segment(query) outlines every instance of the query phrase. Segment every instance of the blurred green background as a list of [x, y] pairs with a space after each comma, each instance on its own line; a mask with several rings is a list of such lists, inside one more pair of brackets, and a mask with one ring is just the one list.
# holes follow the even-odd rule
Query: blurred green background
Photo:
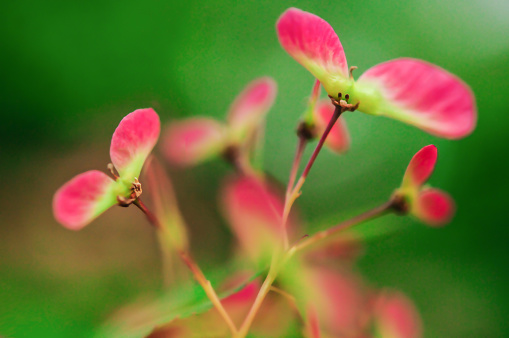
[[[413, 298], [423, 317], [426, 337], [509, 337], [509, 219], [507, 189], [509, 106], [508, 94], [509, 62], [509, 3], [505, 0], [429, 1], [369, 0], [321, 2], [313, 1], [117, 1], [51, 1], [19, 0], [0, 4], [1, 115], [0, 132], [0, 173], [2, 178], [0, 244], [0, 334], [10, 337], [88, 337], [108, 314], [140, 293], [161, 289], [160, 265], [155, 237], [143, 218], [134, 208], [114, 208], [82, 231], [75, 233], [60, 227], [52, 217], [51, 196], [64, 182], [84, 170], [106, 168], [110, 136], [122, 117], [137, 108], [152, 106], [165, 121], [199, 114], [223, 118], [229, 104], [246, 83], [264, 74], [274, 77], [280, 86], [277, 101], [268, 118], [265, 160], [267, 171], [285, 182], [297, 139], [293, 132], [313, 83], [311, 75], [280, 48], [275, 32], [275, 20], [291, 5], [320, 15], [333, 26], [341, 39], [350, 65], [358, 65], [357, 76], [376, 63], [403, 56], [421, 58], [450, 70], [469, 84], [475, 92], [479, 109], [478, 127], [472, 135], [460, 141], [441, 140], [398, 122], [355, 113], [346, 115], [353, 142], [349, 155], [340, 158], [324, 150], [311, 173], [298, 204], [310, 232], [383, 202], [398, 185], [408, 161], [420, 147], [434, 142], [439, 148], [440, 160], [430, 183], [450, 192], [459, 206], [454, 222], [442, 229], [430, 229], [408, 218], [389, 217], [368, 224], [369, 229], [400, 229], [369, 238], [359, 267], [371, 285], [399, 288]], [[223, 176], [231, 170], [217, 160], [186, 172], [171, 169], [183, 212], [191, 227], [193, 248], [198, 260], [210, 271], [228, 259], [229, 234], [217, 210], [217, 193]]]

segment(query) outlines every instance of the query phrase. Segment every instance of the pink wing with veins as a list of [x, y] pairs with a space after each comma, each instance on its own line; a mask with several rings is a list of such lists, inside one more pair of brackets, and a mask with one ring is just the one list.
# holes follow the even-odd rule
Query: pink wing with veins
[[278, 21], [276, 26], [279, 40], [283, 48], [297, 61], [307, 69], [318, 79], [323, 83], [328, 83], [330, 77], [337, 76], [348, 79], [348, 66], [342, 45], [337, 35], [331, 26], [326, 21], [315, 15], [295, 8], [290, 8], [282, 14]]
[[432, 145], [428, 145], [419, 150], [413, 157], [410, 162], [406, 170], [403, 180], [403, 186], [407, 186], [418, 187], [422, 186], [430, 177], [434, 170], [438, 155], [436, 146]]
[[[475, 127], [477, 118], [477, 111], [473, 94], [469, 87], [461, 80], [444, 69], [421, 60], [408, 58], [401, 58], [379, 64], [367, 70], [356, 82], [356, 86], [375, 89], [381, 96], [377, 111], [372, 113], [384, 115], [413, 125], [426, 131], [431, 134], [441, 137], [455, 139], [464, 137], [471, 133]], [[359, 109], [362, 110], [362, 101]]]
[[65, 227], [72, 230], [79, 230], [88, 224], [96, 217], [109, 208], [117, 203], [116, 198], [113, 192], [114, 181], [104, 173], [96, 170], [91, 170], [76, 176], [65, 184], [55, 193], [53, 201], [53, 210], [56, 220]]
[[110, 148], [110, 155], [112, 162], [119, 173], [121, 177], [129, 176], [125, 179], [130, 180], [134, 177], [139, 177], [144, 162], [157, 142], [160, 131], [160, 124], [159, 117], [155, 111], [150, 107], [145, 109], [139, 109], [131, 113], [124, 117], [116, 129], [113, 135]]

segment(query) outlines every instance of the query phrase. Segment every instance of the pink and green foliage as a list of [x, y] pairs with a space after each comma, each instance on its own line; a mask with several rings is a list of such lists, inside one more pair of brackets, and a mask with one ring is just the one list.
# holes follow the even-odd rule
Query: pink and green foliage
[[421, 60], [406, 58], [397, 59], [379, 64], [369, 69], [356, 81], [348, 73], [347, 61], [340, 41], [333, 29], [327, 22], [315, 15], [295, 8], [290, 8], [277, 21], [277, 29], [279, 40], [284, 49], [320, 81], [329, 95], [338, 99], [338, 93], [344, 95], [348, 94], [351, 104], [360, 103], [359, 110], [365, 113], [390, 117], [418, 127], [436, 136], [453, 139], [461, 138], [471, 133], [476, 126], [477, 112], [474, 97], [469, 87], [458, 78], [441, 68]]
[[[449, 194], [425, 185], [436, 167], [437, 151], [435, 145], [428, 145], [415, 154], [407, 168], [400, 187], [378, 207], [309, 235], [305, 229], [316, 229], [316, 224], [309, 225], [292, 209], [323, 145], [342, 155], [350, 148], [351, 138], [341, 115], [358, 109], [369, 114], [388, 116], [416, 126], [434, 135], [447, 138], [462, 138], [474, 130], [476, 119], [475, 101], [467, 85], [446, 71], [423, 61], [405, 58], [375, 65], [355, 81], [349, 71], [341, 43], [330, 25], [315, 15], [293, 8], [286, 11], [277, 22], [277, 34], [284, 49], [316, 77], [315, 85], [297, 129], [298, 144], [285, 191], [257, 162], [263, 146], [265, 118], [276, 97], [276, 82], [267, 76], [250, 83], [232, 103], [225, 124], [206, 117], [196, 117], [172, 123], [167, 127], [161, 150], [171, 164], [186, 167], [220, 155], [237, 171], [226, 176], [219, 193], [219, 201], [225, 220], [233, 236], [232, 260], [207, 277], [193, 257], [186, 223], [180, 212], [173, 186], [165, 170], [154, 157], [147, 159], [160, 136], [159, 116], [151, 109], [136, 110], [122, 120], [113, 135], [110, 149], [112, 178], [99, 171], [91, 170], [74, 177], [56, 192], [53, 202], [54, 215], [58, 222], [72, 230], [79, 230], [113, 205], [138, 207], [155, 228], [162, 255], [165, 290], [163, 294], [136, 302], [118, 311], [99, 331], [99, 337], [284, 337], [381, 337], [416, 338], [422, 336], [422, 324], [415, 306], [401, 293], [372, 287], [360, 275], [355, 266], [364, 246], [362, 236], [349, 230], [357, 225], [388, 214], [411, 215], [432, 226], [443, 225], [451, 220], [455, 205]], [[298, 178], [305, 147], [316, 138], [318, 143]], [[141, 199], [142, 187], [138, 179], [146, 161], [143, 181], [148, 192], [148, 208]], [[320, 99], [320, 85], [325, 88], [331, 100]]]

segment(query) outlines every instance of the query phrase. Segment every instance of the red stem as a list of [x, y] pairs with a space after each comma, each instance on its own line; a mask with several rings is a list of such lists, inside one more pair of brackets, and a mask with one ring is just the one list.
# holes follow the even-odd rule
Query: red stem
[[333, 115], [330, 120], [316, 147], [314, 151], [303, 172], [301, 177], [305, 179], [306, 178], [320, 151], [325, 141], [333, 126], [342, 113], [342, 109], [340, 106], [336, 106]]
[[136, 206], [144, 213], [151, 224], [155, 227], [159, 229], [163, 228], [162, 227], [158, 220], [156, 216], [150, 212], [143, 202], [138, 198], [132, 203]]

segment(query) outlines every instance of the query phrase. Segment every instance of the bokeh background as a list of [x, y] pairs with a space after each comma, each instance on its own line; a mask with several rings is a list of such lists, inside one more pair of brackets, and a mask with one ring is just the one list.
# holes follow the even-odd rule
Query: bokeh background
[[[278, 16], [292, 5], [319, 15], [333, 25], [343, 44], [350, 65], [358, 65], [357, 75], [376, 63], [403, 56], [420, 58], [444, 67], [464, 79], [474, 90], [479, 108], [479, 125], [472, 135], [457, 142], [439, 139], [396, 121], [353, 113], [346, 115], [353, 142], [349, 155], [338, 157], [324, 150], [312, 171], [297, 204], [310, 232], [369, 208], [385, 200], [398, 185], [408, 161], [422, 146], [433, 143], [439, 147], [439, 163], [430, 183], [450, 192], [459, 207], [453, 223], [442, 229], [430, 229], [409, 218], [391, 216], [368, 224], [366, 252], [358, 266], [371, 285], [399, 288], [413, 298], [423, 317], [426, 337], [509, 337], [509, 276], [508, 147], [509, 109], [508, 88], [509, 68], [509, 3], [505, 0], [459, 0], [401, 1], [397, 0], [313, 1], [96, 1], [83, 2], [19, 0], [0, 4], [0, 94], [1, 100], [0, 147], [2, 190], [0, 197], [0, 335], [11, 337], [89, 337], [108, 314], [137, 295], [161, 289], [160, 264], [155, 236], [141, 214], [134, 209], [113, 208], [81, 232], [71, 232], [58, 225], [51, 214], [52, 193], [67, 180], [84, 170], [106, 168], [111, 133], [124, 115], [140, 107], [154, 107], [164, 122], [197, 114], [223, 118], [229, 104], [246, 83], [264, 74], [276, 78], [280, 91], [268, 121], [264, 159], [268, 173], [285, 182], [297, 139], [293, 132], [313, 83], [311, 75], [280, 48], [274, 28]], [[230, 235], [217, 209], [217, 195], [222, 179], [231, 169], [218, 160], [188, 171], [170, 169], [184, 214], [191, 227], [193, 251], [208, 272], [222, 266], [229, 256]]]

